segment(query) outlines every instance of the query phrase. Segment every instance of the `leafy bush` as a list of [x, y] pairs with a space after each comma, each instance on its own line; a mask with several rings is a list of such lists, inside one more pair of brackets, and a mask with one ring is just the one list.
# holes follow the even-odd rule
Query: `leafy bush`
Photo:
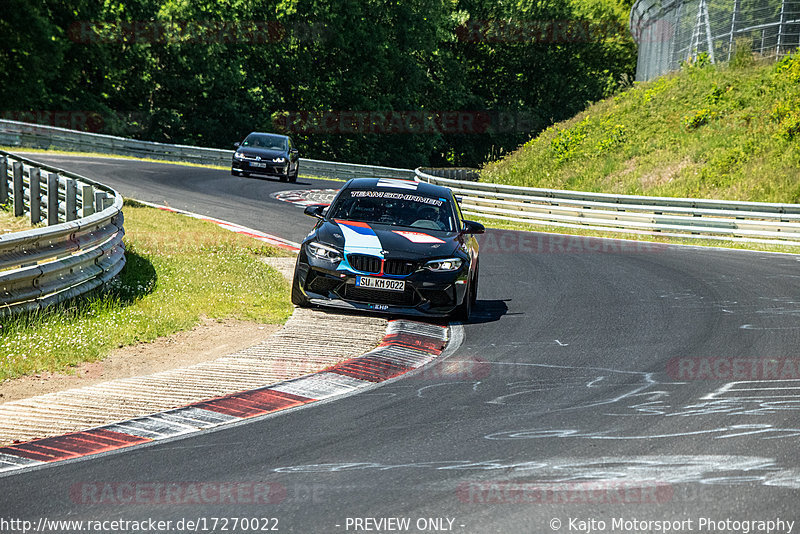
[[780, 124], [779, 131], [780, 136], [790, 141], [794, 140], [800, 133], [800, 111], [796, 110], [791, 110], [783, 119]]
[[560, 130], [556, 136], [551, 142], [551, 148], [558, 162], [564, 162], [569, 160], [575, 153], [576, 149], [586, 137], [588, 128], [590, 124], [590, 120], [588, 117], [572, 128]]
[[599, 141], [596, 146], [597, 155], [613, 147], [623, 144], [627, 139], [627, 130], [625, 126], [617, 123], [606, 136]]
[[692, 114], [685, 116], [682, 121], [685, 127], [689, 129], [696, 129], [703, 125], [708, 123], [712, 116], [712, 112], [707, 108], [702, 109], [698, 110]]

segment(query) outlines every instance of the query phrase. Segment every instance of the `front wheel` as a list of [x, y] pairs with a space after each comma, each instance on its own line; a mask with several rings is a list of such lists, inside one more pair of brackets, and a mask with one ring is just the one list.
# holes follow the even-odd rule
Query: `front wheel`
[[473, 309], [477, 301], [478, 279], [478, 266], [476, 266], [475, 273], [468, 283], [467, 292], [464, 297], [464, 301], [461, 305], [457, 307], [453, 315], [454, 318], [464, 323], [468, 323]]
[[458, 306], [453, 314], [453, 318], [464, 323], [468, 323], [472, 312], [473, 302], [474, 304], [472, 286], [474, 285], [472, 281], [469, 281], [467, 289], [467, 293], [464, 297], [462, 304]]
[[298, 285], [298, 281], [295, 277], [292, 284], [291, 295], [291, 300], [293, 304], [299, 307], [309, 307], [310, 305], [308, 298], [303, 294]]

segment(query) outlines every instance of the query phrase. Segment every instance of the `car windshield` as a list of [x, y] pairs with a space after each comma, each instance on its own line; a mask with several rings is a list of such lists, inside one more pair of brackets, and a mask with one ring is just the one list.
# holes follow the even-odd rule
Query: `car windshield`
[[270, 135], [250, 135], [243, 141], [242, 146], [247, 147], [261, 148], [273, 150], [279, 150], [283, 151], [287, 150], [287, 140], [285, 137]]
[[452, 209], [449, 201], [445, 198], [437, 198], [411, 193], [354, 189], [343, 192], [329, 211], [329, 218], [361, 222], [452, 232], [455, 228]]

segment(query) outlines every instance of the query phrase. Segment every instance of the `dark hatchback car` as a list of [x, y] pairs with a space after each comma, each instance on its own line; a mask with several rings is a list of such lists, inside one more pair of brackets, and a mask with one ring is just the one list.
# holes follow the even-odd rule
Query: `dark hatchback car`
[[474, 236], [485, 230], [479, 223], [464, 220], [452, 191], [444, 187], [398, 179], [352, 179], [344, 185], [329, 207], [318, 205], [306, 207], [306, 213], [320, 220], [303, 242], [297, 259], [292, 288], [292, 302], [299, 306], [325, 306], [405, 315], [452, 316], [462, 320], [468, 319], [476, 299], [479, 273], [478, 244]]
[[231, 174], [238, 176], [249, 176], [253, 174], [277, 176], [283, 181], [295, 182], [298, 176], [299, 162], [298, 151], [289, 137], [283, 135], [257, 132], [252, 132], [240, 143], [233, 144], [237, 149], [233, 156]]

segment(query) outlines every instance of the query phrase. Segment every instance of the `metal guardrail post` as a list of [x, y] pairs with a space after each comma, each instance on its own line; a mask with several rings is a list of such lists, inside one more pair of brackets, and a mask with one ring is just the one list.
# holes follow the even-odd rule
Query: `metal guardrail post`
[[5, 205], [8, 201], [8, 162], [6, 156], [2, 156], [0, 159], [0, 205]]
[[81, 217], [87, 217], [91, 215], [95, 212], [94, 205], [94, 193], [93, 188], [89, 185], [82, 185], [81, 188]]
[[96, 212], [101, 212], [104, 208], [104, 201], [106, 194], [101, 191], [95, 191], [94, 196], [94, 208]]
[[41, 170], [32, 166], [29, 171], [30, 211], [30, 219], [32, 226], [37, 224], [42, 220], [41, 211]]
[[25, 212], [24, 195], [23, 170], [23, 166], [21, 162], [15, 161], [13, 164], [13, 179], [12, 190], [14, 207], [13, 212], [15, 217], [19, 217], [23, 216]]
[[55, 225], [59, 223], [59, 175], [56, 173], [48, 172], [47, 189], [47, 215], [48, 225]]
[[77, 209], [77, 184], [75, 180], [67, 177], [65, 188], [65, 221], [68, 222], [72, 221], [78, 218]]
[[462, 211], [466, 214], [492, 219], [556, 227], [577, 228], [627, 233], [710, 239], [734, 240], [755, 243], [767, 243], [800, 246], [800, 204], [784, 204], [659, 197], [647, 197], [535, 188], [459, 180], [443, 177], [451, 174], [449, 170], [431, 169], [417, 169], [416, 174], [419, 180], [449, 187], [459, 198]]
[[[45, 209], [48, 226], [0, 235], [0, 317], [42, 309], [54, 304], [76, 297], [103, 285], [117, 275], [125, 265], [123, 238], [124, 234], [122, 210], [123, 200], [117, 192], [100, 183], [8, 152], [0, 151], [0, 156], [7, 164], [12, 161], [14, 207], [30, 214], [33, 223], [41, 222]], [[87, 217], [76, 221], [78, 186], [86, 202]], [[65, 219], [73, 219], [60, 223], [62, 175], [64, 179]], [[43, 207], [44, 195], [45, 179], [47, 202]], [[99, 202], [100, 212], [95, 211], [95, 200]]]

